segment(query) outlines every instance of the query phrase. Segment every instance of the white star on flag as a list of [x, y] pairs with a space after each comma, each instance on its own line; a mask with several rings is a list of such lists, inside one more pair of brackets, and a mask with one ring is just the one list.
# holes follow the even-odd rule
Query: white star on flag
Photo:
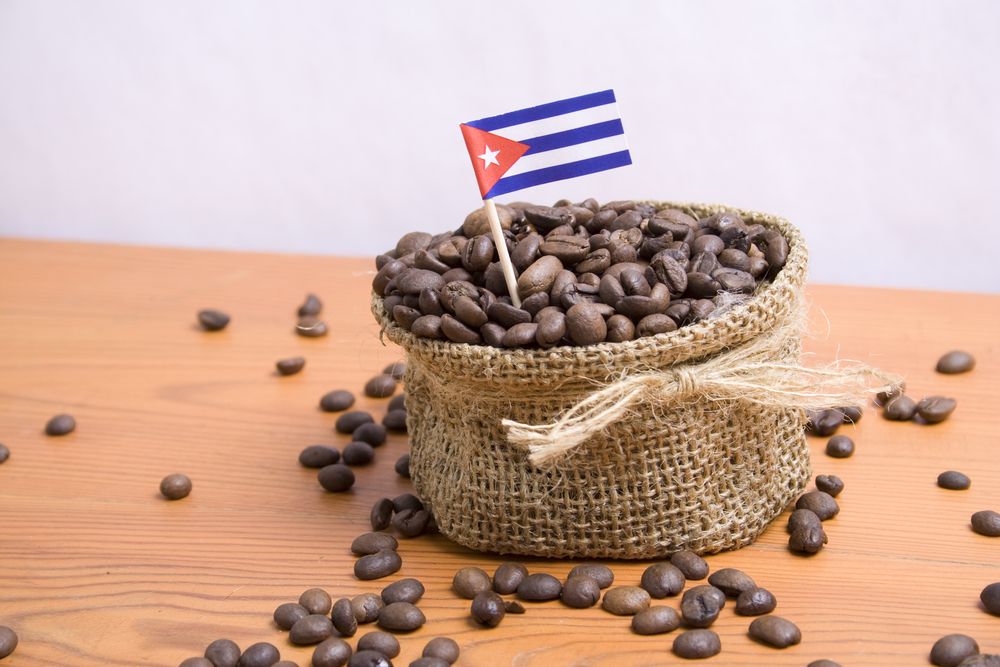
[[486, 153], [476, 156], [484, 161], [483, 170], [487, 169], [491, 164], [495, 164], [499, 167], [500, 165], [496, 157], [499, 154], [500, 150], [491, 151], [489, 146], [486, 144], [485, 149]]

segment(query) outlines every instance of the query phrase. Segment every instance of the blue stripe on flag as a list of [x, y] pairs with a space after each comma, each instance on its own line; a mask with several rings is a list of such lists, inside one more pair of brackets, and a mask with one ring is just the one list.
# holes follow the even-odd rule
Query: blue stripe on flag
[[632, 163], [628, 149], [618, 152], [530, 171], [500, 179], [486, 195], [484, 199], [491, 198], [525, 188], [556, 181], [572, 178], [628, 165]]
[[612, 120], [528, 139], [518, 140], [531, 147], [524, 155], [529, 155], [623, 134], [624, 130], [620, 119]]
[[558, 101], [469, 122], [466, 124], [481, 130], [490, 132], [507, 127], [552, 117], [616, 102], [613, 90], [608, 90]]

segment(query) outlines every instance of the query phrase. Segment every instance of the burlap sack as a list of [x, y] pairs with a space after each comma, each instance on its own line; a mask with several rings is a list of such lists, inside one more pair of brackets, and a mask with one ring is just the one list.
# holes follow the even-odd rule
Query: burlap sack
[[[658, 557], [686, 548], [703, 555], [751, 544], [766, 526], [803, 490], [810, 475], [809, 454], [804, 435], [805, 414], [801, 408], [776, 407], [743, 400], [700, 400], [696, 389], [642, 403], [570, 451], [542, 465], [532, 464], [525, 447], [510, 443], [502, 419], [529, 424], [547, 424], [599, 388], [627, 376], [677, 368], [740, 349], [777, 328], [796, 331], [777, 348], [767, 352], [771, 361], [798, 364], [800, 351], [801, 290], [807, 274], [807, 248], [797, 228], [779, 217], [739, 210], [748, 224], [759, 223], [782, 232], [789, 244], [788, 261], [772, 283], [763, 285], [751, 299], [719, 316], [672, 332], [626, 342], [540, 350], [502, 349], [420, 339], [394, 324], [375, 295], [372, 309], [386, 336], [407, 351], [406, 389], [412, 478], [418, 494], [433, 513], [442, 533], [458, 543], [482, 551], [535, 556], [639, 559]], [[702, 216], [733, 208], [707, 205], [670, 204]]]

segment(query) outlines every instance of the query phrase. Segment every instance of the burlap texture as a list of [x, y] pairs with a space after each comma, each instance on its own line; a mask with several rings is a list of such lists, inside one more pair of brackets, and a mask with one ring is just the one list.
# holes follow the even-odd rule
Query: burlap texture
[[[638, 559], [659, 557], [687, 548], [703, 555], [748, 545], [804, 488], [811, 474], [802, 410], [761, 407], [740, 401], [710, 402], [687, 398], [669, 403], [669, 408], [649, 406], [594, 437], [557, 462], [539, 469], [528, 462], [526, 451], [507, 442], [500, 420], [506, 418], [529, 424], [548, 423], [601, 384], [627, 373], [647, 372], [699, 360], [740, 345], [800, 317], [808, 251], [800, 232], [782, 217], [739, 210], [747, 224], [759, 223], [782, 232], [789, 244], [788, 262], [771, 283], [764, 284], [750, 300], [717, 317], [667, 333], [626, 342], [541, 350], [503, 349], [421, 339], [395, 325], [383, 309], [381, 297], [373, 296], [372, 309], [386, 336], [407, 351], [406, 390], [412, 478], [418, 495], [433, 512], [441, 532], [458, 543], [482, 551], [536, 556]], [[736, 208], [723, 206], [653, 202], [693, 211], [698, 217]], [[798, 363], [801, 338], [795, 338], [772, 361]]]

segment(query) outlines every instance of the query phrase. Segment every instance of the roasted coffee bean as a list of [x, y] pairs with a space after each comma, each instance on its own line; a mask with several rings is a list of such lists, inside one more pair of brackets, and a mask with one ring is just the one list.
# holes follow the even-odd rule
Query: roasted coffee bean
[[426, 249], [429, 245], [433, 237], [430, 233], [419, 231], [414, 231], [403, 235], [398, 241], [395, 248], [395, 253], [396, 257], [402, 257], [420, 250]]
[[238, 645], [234, 642], [228, 639], [217, 639], [210, 643], [205, 649], [204, 656], [210, 662], [213, 667], [237, 667], [241, 655], [241, 651]]
[[772, 275], [782, 268], [786, 262], [789, 250], [786, 239], [779, 233], [775, 231], [766, 231], [761, 236], [760, 241], [763, 245], [764, 257], [768, 264]]
[[539, 247], [544, 238], [539, 234], [532, 232], [527, 235], [518, 241], [510, 255], [511, 262], [519, 273], [527, 269], [533, 262], [539, 258]]
[[683, 590], [685, 583], [685, 576], [680, 569], [668, 562], [661, 562], [650, 566], [642, 573], [640, 586], [648, 592], [651, 597], [659, 599], [675, 596]]
[[482, 569], [475, 567], [466, 567], [457, 571], [453, 577], [452, 588], [455, 593], [461, 597], [467, 599], [472, 599], [480, 592], [491, 590], [492, 586], [492, 581], [488, 574]]
[[382, 631], [371, 631], [360, 637], [357, 643], [358, 651], [375, 651], [391, 659], [399, 655], [400, 651], [400, 646], [399, 642], [392, 634]]
[[434, 657], [421, 657], [409, 663], [409, 667], [449, 667], [449, 663], [445, 660]]
[[503, 599], [496, 593], [491, 590], [485, 590], [478, 593], [473, 597], [471, 605], [471, 614], [473, 619], [480, 624], [486, 627], [496, 627], [504, 617], [506, 611]]
[[681, 620], [680, 616], [676, 610], [669, 606], [656, 605], [640, 611], [632, 618], [631, 628], [636, 634], [645, 635], [652, 635], [672, 632], [680, 626]]
[[775, 648], [784, 648], [797, 644], [801, 641], [801, 632], [795, 624], [781, 617], [770, 615], [760, 617], [751, 622], [748, 633], [751, 638]]
[[602, 609], [616, 615], [633, 615], [644, 609], [648, 608], [650, 604], [650, 594], [642, 588], [635, 586], [619, 586], [607, 590], [602, 600]]
[[686, 631], [676, 637], [672, 645], [672, 650], [677, 656], [687, 659], [702, 659], [711, 657], [718, 654], [721, 650], [721, 641], [718, 635], [713, 631], [705, 629], [695, 629]]
[[958, 667], [1000, 667], [1000, 654], [978, 654], [969, 657], [959, 663]]
[[888, 385], [884, 390], [877, 393], [876, 396], [875, 403], [879, 406], [885, 406], [889, 400], [903, 394], [906, 387], [905, 382], [901, 382], [894, 385]]
[[296, 603], [283, 603], [276, 608], [273, 614], [273, 618], [277, 626], [281, 629], [287, 631], [299, 620], [310, 614], [309, 610], [300, 604]]
[[725, 248], [725, 243], [718, 236], [710, 234], [706, 234], [698, 237], [693, 240], [690, 245], [692, 254], [695, 255], [703, 253], [708, 253], [714, 255], [719, 255]]
[[238, 667], [271, 667], [280, 660], [280, 651], [273, 645], [266, 642], [260, 642], [252, 645], [245, 649], [238, 663]]
[[522, 604], [516, 600], [504, 600], [504, 607], [507, 613], [518, 614], [524, 614], [526, 610]]
[[389, 374], [381, 374], [372, 378], [365, 384], [364, 391], [365, 395], [374, 398], [384, 398], [392, 395], [396, 389], [397, 383], [396, 378]]
[[[316, 644], [328, 638], [333, 634], [334, 626], [330, 618], [325, 615], [317, 614], [311, 614], [295, 622], [289, 632], [289, 639], [293, 644], [302, 645], [309, 645]], [[351, 617], [353, 622], [353, 613]]]
[[421, 500], [416, 496], [410, 493], [404, 493], [394, 498], [393, 501], [394, 511], [399, 512], [409, 509], [415, 511], [417, 511], [425, 509]]
[[726, 595], [720, 590], [710, 585], [698, 585], [687, 590], [683, 594], [680, 607], [682, 616], [686, 624], [691, 627], [704, 628], [714, 623], [725, 604]]
[[387, 411], [393, 411], [400, 410], [405, 411], [406, 408], [405, 403], [406, 395], [405, 393], [394, 396], [390, 401], [387, 406]]
[[409, 294], [418, 295], [423, 289], [440, 290], [446, 283], [442, 275], [430, 270], [415, 268], [408, 268], [399, 274], [395, 279], [397, 288], [405, 294]]
[[197, 318], [202, 328], [206, 331], [219, 331], [225, 328], [230, 323], [230, 316], [222, 311], [210, 309], [204, 309], [197, 312]]
[[317, 645], [312, 655], [311, 663], [312, 667], [342, 667], [346, 665], [352, 654], [352, 649], [345, 641], [339, 638], [331, 637]]
[[930, 396], [923, 399], [916, 404], [916, 412], [926, 423], [931, 424], [939, 423], [946, 420], [954, 411], [957, 405], [955, 399], [939, 396]]
[[900, 395], [890, 399], [886, 403], [882, 414], [885, 419], [893, 421], [908, 421], [913, 418], [916, 413], [917, 405], [912, 399], [905, 395]]
[[521, 273], [517, 281], [518, 292], [523, 299], [536, 293], [549, 291], [558, 274], [564, 269], [563, 264], [556, 256], [546, 255], [540, 257]]
[[398, 547], [398, 542], [396, 538], [389, 534], [377, 532], [369, 532], [358, 536], [353, 541], [350, 548], [352, 552], [356, 555], [362, 556], [374, 554], [384, 550], [396, 550]]
[[312, 293], [308, 293], [305, 298], [304, 302], [300, 305], [297, 311], [297, 315], [300, 317], [309, 316], [316, 316], [321, 313], [323, 305], [319, 297]]
[[348, 663], [348, 667], [392, 667], [392, 663], [388, 657], [378, 651], [366, 650], [356, 652], [350, 656]]
[[320, 588], [311, 588], [301, 593], [298, 603], [311, 614], [325, 615], [330, 612], [332, 605], [332, 598], [326, 591]]
[[394, 306], [391, 312], [394, 321], [405, 330], [410, 330], [414, 322], [422, 316], [421, 312], [415, 308], [404, 304]]
[[18, 642], [18, 637], [12, 629], [6, 626], [0, 626], [0, 660], [12, 654], [17, 646]]
[[835, 435], [829, 439], [826, 445], [825, 452], [828, 456], [835, 458], [847, 458], [854, 454], [855, 445], [852, 439], [845, 435]]
[[857, 406], [846, 406], [837, 409], [843, 414], [843, 423], [856, 423], [861, 420], [863, 413], [862, 407]]
[[490, 319], [506, 328], [519, 324], [530, 322], [532, 318], [530, 313], [523, 309], [500, 301], [496, 301], [487, 309], [487, 314]]
[[538, 329], [538, 324], [532, 323], [523, 323], [515, 325], [508, 329], [503, 337], [501, 342], [504, 347], [521, 347], [535, 343], [536, 334]]
[[400, 569], [402, 561], [398, 553], [394, 550], [385, 549], [369, 555], [362, 556], [354, 565], [354, 573], [357, 578], [363, 580], [372, 580], [391, 575]]
[[571, 307], [566, 314], [566, 326], [569, 337], [576, 345], [591, 345], [604, 341], [607, 334], [607, 327], [604, 319], [601, 315], [599, 309], [593, 304], [581, 303]]
[[578, 236], [549, 234], [539, 246], [539, 250], [542, 255], [551, 255], [557, 257], [564, 266], [572, 266], [584, 260], [590, 252], [589, 240]]
[[518, 563], [506, 562], [498, 566], [494, 573], [492, 580], [492, 587], [495, 592], [502, 594], [511, 594], [515, 592], [520, 584], [528, 575], [528, 569], [523, 565]]
[[337, 463], [340, 459], [340, 453], [336, 448], [323, 445], [311, 445], [302, 450], [299, 455], [298, 460], [302, 466], [310, 468], [320, 468]]
[[423, 612], [413, 604], [406, 602], [396, 602], [385, 606], [379, 616], [378, 623], [380, 627], [393, 632], [406, 632], [418, 629], [427, 621]]
[[214, 667], [211, 661], [203, 657], [194, 657], [183, 660], [179, 665], [179, 667]]
[[320, 400], [320, 406], [323, 411], [332, 412], [336, 412], [346, 410], [354, 404], [355, 398], [353, 394], [346, 390], [334, 390], [324, 395]]
[[627, 316], [616, 314], [608, 318], [606, 323], [607, 327], [606, 341], [610, 342], [622, 342], [634, 339], [636, 331], [633, 323]]
[[474, 330], [461, 323], [459, 320], [445, 313], [441, 318], [441, 330], [447, 339], [455, 343], [469, 344], [471, 345], [481, 343], [481, 336]]
[[397, 474], [408, 479], [410, 476], [410, 454], [407, 453], [400, 456], [394, 464], [394, 469]]
[[842, 667], [841, 664], [831, 660], [825, 659], [821, 659], [810, 662], [806, 667]]
[[990, 510], [983, 510], [973, 514], [971, 518], [971, 524], [974, 531], [979, 534], [990, 537], [996, 537], [1000, 536], [1000, 513]]
[[964, 660], [979, 653], [978, 643], [971, 637], [961, 634], [951, 634], [942, 637], [936, 641], [931, 650], [930, 655], [931, 663], [940, 667], [956, 667]]
[[939, 474], [937, 480], [938, 486], [945, 489], [954, 490], [963, 490], [968, 489], [971, 485], [971, 479], [967, 476], [959, 471], [949, 470]]
[[980, 599], [986, 611], [992, 614], [1000, 616], [1000, 582], [996, 582], [986, 586], [981, 592]]
[[364, 424], [373, 422], [374, 420], [369, 412], [359, 411], [353, 411], [342, 414], [335, 423], [335, 430], [340, 433], [351, 434], [359, 427]]
[[440, 659], [445, 661], [449, 664], [454, 664], [460, 656], [460, 649], [458, 644], [453, 639], [446, 637], [437, 637], [429, 641], [425, 646], [422, 652], [422, 657], [431, 657]]
[[700, 580], [705, 578], [709, 572], [709, 567], [706, 561], [692, 551], [684, 550], [673, 554], [670, 558], [670, 562], [682, 572], [687, 580]]
[[835, 498], [843, 491], [844, 483], [840, 478], [834, 475], [818, 475], [815, 481], [818, 490], [826, 493]]
[[819, 436], [827, 436], [831, 435], [837, 431], [843, 422], [843, 414], [837, 410], [832, 409], [809, 412], [807, 425], [805, 426], [807, 431]]
[[493, 322], [488, 322], [481, 327], [479, 332], [482, 337], [485, 344], [492, 347], [499, 348], [504, 347], [503, 340], [507, 332], [502, 326]]
[[46, 423], [45, 430], [46, 434], [52, 436], [60, 436], [68, 434], [75, 430], [76, 426], [75, 420], [71, 415], [65, 414], [60, 414], [53, 417]]
[[352, 636], [356, 633], [358, 625], [358, 621], [355, 615], [351, 600], [348, 598], [342, 598], [333, 604], [331, 616], [333, 626], [341, 636], [346, 637]]
[[327, 324], [324, 321], [311, 317], [300, 318], [296, 325], [296, 333], [301, 336], [306, 337], [320, 337], [325, 336], [328, 332]]
[[385, 604], [391, 604], [395, 602], [409, 602], [414, 604], [423, 596], [425, 589], [422, 583], [416, 579], [410, 578], [404, 578], [393, 583], [383, 589], [381, 595], [382, 599]]
[[596, 580], [586, 575], [578, 575], [573, 577], [569, 577], [563, 586], [561, 593], [561, 599], [568, 606], [574, 608], [586, 608], [595, 605], [601, 596], [601, 588]]
[[456, 317], [460, 322], [473, 329], [477, 329], [486, 323], [488, 319], [485, 311], [471, 298], [463, 295], [456, 298], [453, 302]]
[[936, 371], [945, 374], [956, 374], [971, 371], [975, 365], [975, 360], [973, 356], [967, 352], [956, 350], [947, 353], [940, 358], [936, 365]]
[[442, 322], [441, 317], [434, 315], [424, 315], [413, 322], [410, 330], [414, 334], [420, 337], [432, 339], [442, 339], [444, 335], [442, 329]]
[[387, 436], [387, 431], [386, 426], [372, 422], [361, 425], [353, 431], [351, 436], [353, 441], [367, 443], [373, 447], [377, 447], [385, 443]]
[[285, 376], [296, 374], [304, 368], [306, 361], [304, 357], [292, 357], [279, 360], [275, 364], [278, 374]]
[[351, 599], [351, 607], [356, 619], [359, 624], [367, 624], [375, 621], [384, 605], [384, 603], [380, 595], [368, 592], [358, 595]]
[[696, 299], [710, 299], [717, 295], [721, 288], [720, 284], [708, 274], [696, 271], [687, 273], [688, 284], [685, 294], [690, 297]]
[[192, 482], [186, 475], [178, 473], [168, 475], [161, 480], [160, 485], [160, 492], [163, 497], [169, 500], [178, 500], [187, 497], [190, 493], [192, 489]]
[[342, 459], [344, 464], [351, 466], [360, 466], [369, 464], [374, 460], [375, 452], [371, 445], [365, 442], [350, 442], [344, 449]]
[[706, 319], [711, 316], [715, 309], [714, 303], [707, 299], [695, 299], [690, 304], [689, 320], [692, 322], [699, 322]]
[[788, 533], [791, 533], [802, 528], [811, 527], [821, 527], [821, 521], [814, 511], [808, 509], [796, 509], [791, 513], [787, 526]]
[[521, 582], [516, 591], [517, 595], [521, 600], [530, 601], [542, 601], [553, 600], [559, 598], [562, 588], [562, 584], [552, 575], [545, 573], [535, 573], [529, 575]]
[[380, 498], [373, 506], [370, 513], [370, 523], [373, 531], [381, 531], [386, 529], [390, 524], [393, 512], [393, 506], [391, 500], [387, 498]]
[[722, 291], [735, 294], [748, 294], [752, 293], [756, 286], [756, 282], [751, 274], [745, 271], [729, 268], [719, 268], [711, 273], [712, 278], [718, 282]]
[[602, 590], [611, 586], [614, 581], [614, 573], [610, 568], [604, 565], [595, 563], [585, 563], [574, 567], [569, 573], [568, 578], [580, 575], [588, 576], [594, 579]]
[[814, 554], [821, 550], [828, 541], [827, 535], [821, 525], [809, 525], [797, 529], [792, 532], [789, 539], [789, 549], [795, 552], [807, 554]]
[[753, 588], [741, 592], [737, 598], [735, 610], [737, 614], [748, 616], [756, 616], [770, 613], [775, 609], [777, 602], [772, 593], [765, 589], [761, 588]]
[[566, 318], [564, 313], [557, 311], [551, 311], [541, 315], [537, 324], [536, 337], [536, 341], [540, 347], [549, 347], [558, 344], [566, 334], [567, 330]]
[[386, 430], [396, 432], [407, 432], [407, 421], [406, 423], [407, 414], [406, 410], [390, 410], [381, 421]]
[[319, 472], [317, 476], [319, 482], [324, 489], [331, 492], [343, 492], [349, 490], [353, 485], [355, 481], [355, 477], [353, 472], [348, 466], [341, 463], [324, 466]]
[[644, 317], [637, 323], [636, 332], [638, 336], [649, 336], [673, 331], [677, 329], [676, 323], [666, 314], [655, 313]]
[[0, 444], [0, 464], [1, 464], [10, 458], [10, 451], [8, 447], [1, 443]]
[[823, 521], [833, 518], [839, 513], [839, 507], [833, 496], [821, 491], [812, 491], [804, 494], [799, 498], [796, 504], [796, 509], [808, 509], [812, 511]]
[[712, 573], [708, 578], [709, 584], [720, 590], [728, 597], [737, 597], [745, 591], [755, 589], [756, 585], [754, 581], [751, 577], [740, 570], [733, 568], [723, 568]]

